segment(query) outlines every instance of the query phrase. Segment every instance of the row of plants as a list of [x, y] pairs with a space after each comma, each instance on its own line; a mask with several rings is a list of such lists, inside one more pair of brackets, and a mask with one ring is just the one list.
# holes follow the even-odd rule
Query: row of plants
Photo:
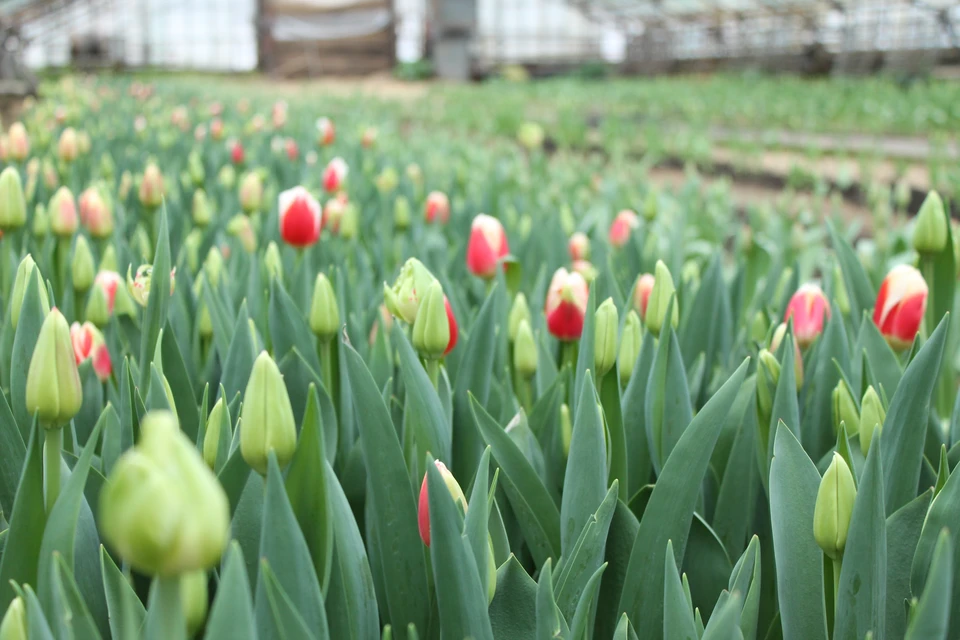
[[952, 225], [936, 192], [915, 219], [888, 218], [883, 242], [864, 238], [859, 227], [771, 208], [738, 211], [723, 185], [706, 186], [694, 175], [676, 192], [653, 189], [641, 164], [543, 151], [544, 128], [526, 123], [508, 139], [424, 129], [384, 102], [297, 95], [284, 102], [186, 82], [66, 79], [7, 128], [0, 184], [0, 612], [0, 638], [572, 638], [949, 638], [958, 635], [960, 594], [955, 586], [960, 476], [950, 472], [960, 458], [955, 305], [958, 260]]

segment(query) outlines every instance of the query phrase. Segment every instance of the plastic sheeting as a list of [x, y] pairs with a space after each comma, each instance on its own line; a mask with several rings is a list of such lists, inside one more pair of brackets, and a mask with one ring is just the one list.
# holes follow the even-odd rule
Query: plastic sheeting
[[275, 15], [273, 20], [272, 35], [275, 40], [283, 42], [314, 41], [327, 41], [361, 37], [377, 33], [388, 27], [392, 21], [392, 12], [388, 9], [378, 9], [374, 8], [332, 13], [289, 15]]

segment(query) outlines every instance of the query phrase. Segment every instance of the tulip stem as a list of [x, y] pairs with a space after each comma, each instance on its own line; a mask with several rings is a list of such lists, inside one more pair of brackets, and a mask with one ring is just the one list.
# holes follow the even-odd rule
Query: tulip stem
[[60, 488], [61, 466], [62, 428], [45, 429], [45, 443], [44, 452], [46, 475], [46, 502], [47, 514], [51, 512], [59, 493]]
[[840, 577], [842, 566], [842, 556], [832, 560], [833, 566], [833, 581], [834, 587], [833, 591], [834, 601], [834, 608], [836, 608], [839, 593]]
[[439, 360], [433, 359], [426, 359], [425, 364], [426, 370], [435, 389], [438, 389], [439, 379]]
[[532, 408], [533, 403], [532, 398], [532, 388], [531, 381], [528, 379], [518, 375], [517, 378], [517, 390], [521, 406], [529, 414]]
[[331, 346], [332, 340], [326, 339], [320, 340], [321, 360], [323, 382], [329, 395], [333, 399], [334, 392], [333, 379], [332, 352]]

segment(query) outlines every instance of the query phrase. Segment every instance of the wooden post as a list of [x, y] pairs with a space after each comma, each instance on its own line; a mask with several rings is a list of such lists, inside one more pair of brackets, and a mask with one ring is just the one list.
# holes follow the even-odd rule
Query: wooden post
[[256, 0], [254, 22], [257, 47], [257, 69], [261, 72], [268, 72], [272, 67], [272, 22], [270, 10], [268, 6], [269, 0]]

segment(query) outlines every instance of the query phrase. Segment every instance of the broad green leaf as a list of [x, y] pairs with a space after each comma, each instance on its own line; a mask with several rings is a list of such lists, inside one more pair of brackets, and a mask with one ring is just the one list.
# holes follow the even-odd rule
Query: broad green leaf
[[691, 422], [692, 412], [686, 374], [676, 335], [668, 324], [662, 329], [647, 388], [645, 404], [645, 423], [649, 446], [655, 470], [659, 475], [670, 454]]
[[727, 588], [730, 593], [740, 593], [742, 600], [742, 608], [740, 616], [740, 628], [745, 640], [752, 640], [757, 637], [760, 602], [760, 598], [763, 587], [761, 580], [761, 550], [758, 536], [754, 535], [744, 553], [739, 559], [731, 572]]
[[[782, 421], [795, 435], [799, 440], [801, 425], [796, 383], [795, 364], [795, 350], [787, 348], [783, 348], [780, 374], [777, 385], [769, 425], [760, 425], [757, 453], [760, 457], [761, 479], [765, 488], [769, 488], [769, 472], [774, 446], [774, 437], [778, 424]], [[790, 340], [785, 338], [784, 343], [789, 344]]]
[[255, 630], [256, 626], [247, 573], [241, 549], [236, 542], [232, 542], [226, 553], [215, 598], [206, 625], [206, 632], [204, 636], [205, 640], [253, 640], [257, 637]]
[[0, 392], [0, 508], [3, 514], [12, 514], [18, 484], [26, 455], [26, 449], [23, 438], [4, 395]]
[[729, 415], [734, 418], [734, 424], [738, 427], [719, 487], [712, 525], [728, 554], [733, 557], [743, 549], [750, 527], [750, 519], [755, 507], [755, 497], [758, 490], [758, 469], [755, 463], [756, 456], [757, 416], [754, 391], [748, 379], [740, 393], [740, 398], [745, 398], [740, 416], [737, 416], [739, 401], [734, 403]]
[[770, 473], [770, 514], [772, 526], [780, 615], [784, 640], [818, 640], [827, 638], [827, 631], [822, 592], [822, 553], [813, 536], [813, 513], [821, 478], [816, 468], [792, 432], [781, 423], [776, 430]]
[[139, 636], [139, 630], [146, 615], [146, 610], [130, 584], [120, 571], [103, 546], [100, 546], [100, 553], [101, 570], [104, 582], [103, 587], [105, 593], [109, 613], [110, 635], [114, 640], [136, 640]]
[[613, 640], [637, 640], [636, 634], [626, 614], [622, 614], [613, 635]]
[[656, 344], [650, 332], [644, 332], [641, 349], [631, 377], [622, 397], [622, 414], [626, 443], [628, 471], [628, 479], [627, 496], [632, 496], [649, 481], [652, 468], [652, 463], [645, 423], [645, 413], [646, 391], [656, 349]]
[[464, 516], [464, 536], [474, 557], [483, 593], [487, 593], [489, 578], [488, 572], [489, 564], [495, 560], [490, 556], [492, 540], [489, 536], [490, 507], [495, 501], [495, 486], [491, 489], [489, 481], [490, 455], [490, 448], [488, 445], [481, 457], [468, 503], [471, 507]]
[[694, 621], [694, 617], [683, 588], [672, 543], [668, 539], [666, 552], [664, 558], [664, 616], [663, 637], [679, 640], [699, 640]]
[[483, 438], [492, 449], [493, 456], [502, 471], [501, 482], [516, 515], [525, 540], [537, 565], [542, 566], [549, 557], [559, 557], [561, 548], [560, 515], [554, 502], [535, 471], [511, 438], [473, 397], [472, 406], [476, 423]]
[[[733, 327], [732, 313], [726, 285], [723, 278], [721, 254], [715, 253], [703, 275], [701, 283], [689, 308], [690, 318], [710, 318], [710, 323], [687, 322], [680, 329], [679, 341], [686, 370], [692, 367], [697, 358], [702, 354], [704, 358], [704, 372], [712, 372], [717, 363], [725, 362], [731, 346]], [[709, 376], [704, 376], [703, 381], [699, 388], [693, 390], [696, 405], [701, 406], [709, 396]]]
[[492, 640], [493, 634], [487, 610], [487, 594], [482, 590], [479, 572], [487, 567], [478, 568], [473, 553], [462, 534], [462, 518], [439, 470], [434, 464], [428, 464], [427, 469], [430, 530], [430, 552], [436, 589], [441, 633], [444, 637], [484, 639]]
[[729, 594], [729, 592], [723, 592], [717, 605], [704, 630], [701, 640], [726, 640], [732, 638], [737, 638], [741, 636], [739, 627], [742, 598], [739, 594]]
[[157, 229], [157, 242], [154, 254], [153, 268], [147, 305], [142, 317], [140, 350], [138, 364], [140, 368], [139, 388], [147, 389], [150, 373], [149, 364], [152, 360], [162, 328], [166, 324], [170, 295], [171, 281], [170, 277], [171, 265], [170, 240], [166, 204], [164, 203], [156, 214], [159, 218]]
[[351, 346], [344, 344], [348, 365], [347, 369], [357, 411], [364, 418], [359, 421], [360, 441], [367, 466], [367, 483], [373, 511], [376, 515], [376, 528], [379, 539], [380, 561], [387, 590], [383, 611], [387, 619], [397, 628], [404, 628], [412, 622], [419, 629], [427, 629], [429, 617], [429, 600], [427, 584], [427, 570], [416, 518], [417, 506], [396, 432], [387, 409], [373, 379], [359, 355]]
[[535, 637], [537, 625], [537, 583], [527, 574], [514, 555], [511, 554], [508, 560], [500, 566], [497, 572], [497, 583], [495, 596], [489, 607], [489, 613], [493, 635], [496, 640], [510, 640]]
[[[263, 510], [263, 526], [261, 532], [259, 558], [270, 566], [278, 583], [289, 596], [293, 606], [319, 640], [329, 637], [322, 593], [307, 542], [297, 522], [296, 516], [283, 485], [283, 480], [275, 455], [270, 452]], [[270, 637], [275, 624], [268, 606], [268, 588], [266, 576], [261, 572], [257, 579], [255, 612], [258, 634], [263, 637]]]
[[552, 640], [556, 638], [565, 638], [569, 633], [568, 625], [558, 609], [554, 595], [552, 573], [552, 560], [548, 559], [542, 568], [538, 583], [536, 605], [536, 640]]
[[265, 635], [261, 632], [260, 637], [275, 637], [281, 640], [318, 640], [316, 635], [297, 609], [293, 601], [271, 569], [268, 561], [264, 559], [261, 563], [259, 574], [264, 584], [263, 598], [269, 610], [271, 629], [271, 633]]
[[60, 637], [70, 637], [76, 640], [100, 640], [101, 635], [69, 567], [61, 556], [55, 552], [54, 561], [51, 565], [52, 573], [52, 589], [53, 593], [52, 606], [48, 609], [54, 613], [55, 625], [61, 630]]
[[169, 383], [177, 410], [177, 415], [181, 429], [192, 441], [196, 440], [199, 429], [201, 417], [197, 407], [197, 401], [193, 391], [193, 383], [188, 374], [183, 358], [172, 329], [167, 324], [167, 329], [161, 332], [161, 337], [158, 346], [162, 353], [163, 373]]
[[604, 499], [607, 487], [607, 472], [604, 427], [591, 375], [584, 378], [573, 426], [570, 448], [564, 481], [560, 515], [561, 531], [561, 549], [564, 556], [569, 557], [584, 527]]
[[602, 564], [587, 581], [580, 596], [575, 612], [570, 623], [570, 630], [569, 637], [574, 638], [582, 638], [585, 634], [593, 614], [593, 607], [600, 585], [602, 576], [606, 568], [607, 564]]
[[307, 324], [306, 317], [298, 308], [287, 292], [279, 282], [272, 280], [270, 286], [269, 325], [271, 339], [274, 353], [284, 355], [295, 347], [313, 372], [318, 373], [322, 370], [317, 354], [313, 336]]
[[585, 310], [581, 336], [579, 342], [575, 343], [577, 347], [577, 356], [573, 386], [570, 390], [570, 407], [572, 415], [577, 415], [579, 410], [579, 403], [583, 396], [582, 390], [587, 373], [595, 371], [595, 320], [597, 303], [595, 287], [589, 287], [588, 300]]
[[27, 627], [29, 631], [30, 640], [54, 640], [55, 636], [50, 628], [41, 606], [38, 598], [29, 584], [24, 584], [22, 590], [20, 587], [16, 587], [24, 599], [27, 615]]
[[[25, 290], [19, 319], [14, 337], [11, 358], [10, 387], [10, 404], [23, 441], [28, 441], [31, 436], [32, 417], [26, 407], [26, 380], [35, 347], [45, 315], [36, 278], [29, 278]], [[5, 578], [0, 589], [7, 590]]]
[[630, 557], [639, 528], [639, 523], [634, 515], [623, 501], [617, 500], [607, 537], [604, 556], [607, 566], [601, 586], [598, 602], [594, 633], [594, 637], [603, 638], [612, 635], [614, 631], [614, 623], [617, 619], [619, 603]]
[[927, 582], [922, 595], [913, 611], [906, 635], [906, 640], [942, 640], [948, 637], [951, 606], [950, 602], [953, 592], [954, 573], [953, 568], [953, 551], [954, 543], [948, 530], [944, 529], [939, 534], [930, 563]]
[[628, 477], [627, 447], [623, 421], [618, 367], [614, 366], [603, 378], [602, 385], [598, 389], [603, 416], [610, 457], [610, 467], [608, 475], [608, 485], [615, 480], [619, 481], [620, 499], [627, 499]]
[[685, 581], [689, 583], [692, 606], [700, 611], [703, 616], [708, 617], [712, 614], [717, 595], [727, 586], [733, 564], [717, 534], [710, 527], [699, 513], [695, 513], [688, 534], [685, 552], [680, 570], [685, 574]]
[[925, 430], [917, 427], [925, 424], [937, 375], [939, 370], [950, 319], [947, 315], [907, 368], [890, 402], [882, 432], [885, 444], [883, 448], [882, 466], [885, 476], [884, 494], [887, 514], [891, 514], [916, 496], [922, 462]]
[[864, 389], [867, 383], [865, 379], [868, 372], [864, 370], [865, 364], [864, 357], [869, 365], [870, 370], [880, 387], [876, 389], [879, 394], [881, 389], [888, 399], [893, 396], [903, 374], [903, 369], [896, 355], [885, 340], [870, 316], [863, 316], [853, 354], [853, 381], [855, 385], [852, 389]]
[[647, 505], [631, 555], [623, 588], [619, 609], [630, 617], [647, 621], [644, 628], [638, 629], [638, 637], [653, 637], [662, 627], [663, 603], [663, 583], [657, 572], [644, 571], [643, 567], [658, 566], [662, 563], [667, 540], [674, 540], [678, 557], [682, 558], [686, 548], [687, 536], [700, 489], [721, 425], [726, 418], [745, 376], [747, 365], [746, 360], [700, 411], [683, 433], [673, 452], [667, 459]]
[[186, 622], [182, 605], [180, 581], [180, 576], [154, 578], [151, 585], [146, 616], [142, 630], [144, 640], [186, 640]]
[[910, 578], [912, 565], [924, 522], [932, 497], [932, 490], [928, 490], [886, 518], [886, 555], [887, 563], [885, 632], [887, 636], [893, 638], [902, 637], [906, 630], [907, 621], [903, 603], [911, 598]]
[[232, 334], [232, 339], [224, 357], [221, 383], [224, 389], [226, 399], [233, 398], [236, 393], [243, 393], [249, 378], [254, 361], [257, 356], [256, 349], [249, 326], [249, 317], [245, 300], [240, 307]]
[[885, 637], [886, 578], [887, 574], [886, 557], [887, 550], [885, 510], [883, 496], [883, 470], [881, 466], [882, 441], [875, 439], [871, 444], [865, 468], [861, 477], [850, 523], [840, 576], [834, 632], [836, 638], [860, 638], [872, 631], [875, 637]]
[[851, 247], [837, 232], [832, 223], [828, 222], [827, 226], [831, 239], [832, 244], [838, 260], [850, 303], [852, 318], [859, 318], [866, 311], [872, 308], [876, 297], [868, 278], [859, 260]]
[[[849, 350], [842, 317], [836, 306], [826, 321], [823, 333], [816, 344], [816, 358], [812, 366], [805, 365], [805, 378], [813, 387], [809, 389], [805, 389], [807, 404], [803, 413], [803, 420], [798, 436], [803, 444], [805, 450], [812, 459], [819, 460], [835, 443], [836, 438], [832, 417], [832, 392], [841, 378], [841, 371], [849, 371]], [[786, 367], [781, 367], [781, 379]], [[788, 428], [795, 429], [793, 425], [787, 424]]]

